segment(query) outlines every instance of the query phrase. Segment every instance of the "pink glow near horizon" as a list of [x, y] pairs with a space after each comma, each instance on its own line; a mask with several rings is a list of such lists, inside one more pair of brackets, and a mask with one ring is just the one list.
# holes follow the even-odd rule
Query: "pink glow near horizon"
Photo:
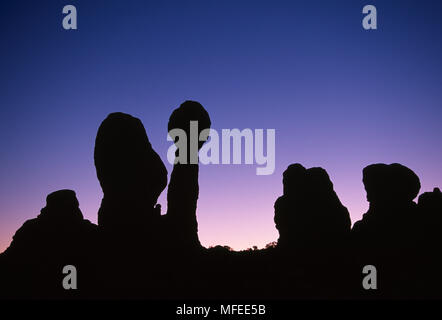
[[[273, 221], [273, 204], [277, 197], [282, 194], [281, 167], [272, 177], [258, 177], [254, 175], [254, 168], [250, 167], [239, 168], [207, 166], [200, 171], [200, 194], [197, 211], [200, 241], [204, 246], [227, 245], [237, 250], [249, 248], [255, 245], [260, 248], [264, 247], [267, 243], [277, 240], [278, 234]], [[329, 172], [337, 193], [344, 205], [349, 209], [352, 223], [360, 219], [363, 213], [367, 210], [368, 204], [365, 199], [365, 193], [359, 174], [359, 179], [350, 175], [339, 175]], [[13, 208], [4, 208], [16, 217], [0, 227], [0, 252], [4, 251], [8, 246], [15, 231], [28, 219], [35, 218], [44, 205], [46, 193], [41, 192], [25, 201], [17, 201], [17, 205]], [[77, 187], [72, 184], [72, 189], [77, 190], [77, 196], [80, 201], [80, 207], [85, 217], [95, 223], [97, 222], [96, 213], [100, 205], [101, 193], [97, 182], [94, 188]], [[228, 180], [235, 176], [235, 170], [246, 170], [250, 171], [242, 181], [232, 181], [236, 188], [226, 188]], [[431, 178], [422, 182], [421, 192], [433, 190], [436, 181]], [[158, 200], [162, 205], [163, 214], [167, 209], [165, 200], [166, 189]], [[218, 181], [211, 182], [208, 178], [221, 177]], [[61, 185], [57, 188], [67, 187]], [[244, 180], [250, 180], [250, 184]]]

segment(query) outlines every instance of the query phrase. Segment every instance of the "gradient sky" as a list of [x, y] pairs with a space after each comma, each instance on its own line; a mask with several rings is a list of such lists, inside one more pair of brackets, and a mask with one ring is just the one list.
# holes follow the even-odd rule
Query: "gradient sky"
[[[212, 165], [200, 167], [200, 196], [198, 206], [199, 237], [203, 245], [229, 245], [236, 249], [265, 245], [278, 237], [273, 220], [273, 203], [282, 192], [282, 172], [290, 163], [299, 162], [308, 167], [321, 165], [328, 171], [340, 199], [350, 209], [352, 222], [359, 220], [368, 207], [362, 182], [362, 168], [369, 164], [379, 162], [399, 162], [413, 169], [421, 179], [422, 191], [430, 191], [435, 186], [442, 186], [442, 58], [442, 1], [277, 1], [273, 0], [129, 1], [66, 0], [61, 1], [1, 1], [0, 8], [0, 148], [0, 252], [8, 246], [14, 233], [26, 220], [37, 216], [48, 193], [65, 188], [75, 189], [84, 216], [95, 223], [102, 194], [96, 175], [93, 160], [94, 139], [99, 125], [109, 112], [122, 111], [142, 119], [152, 145], [165, 162], [170, 175], [172, 168], [167, 162], [167, 121], [172, 110], [188, 99], [200, 101], [210, 113], [214, 129], [231, 128], [276, 128], [276, 170], [272, 176], [255, 176], [255, 165]], [[75, 4], [78, 11], [78, 31], [65, 31], [62, 27], [62, 7], [67, 4]], [[362, 27], [362, 7], [367, 4], [375, 4], [378, 11], [378, 31], [365, 31]], [[165, 194], [159, 199], [166, 211]]]

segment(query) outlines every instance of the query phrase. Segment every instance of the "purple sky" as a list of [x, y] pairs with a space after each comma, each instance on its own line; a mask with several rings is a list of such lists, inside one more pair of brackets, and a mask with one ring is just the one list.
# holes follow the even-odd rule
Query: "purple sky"
[[[350, 210], [353, 223], [368, 209], [362, 182], [362, 168], [369, 164], [379, 162], [399, 162], [413, 169], [420, 176], [423, 192], [442, 185], [442, 104], [442, 23], [439, 18], [442, 7], [441, 1], [175, 1], [92, 1], [72, 0], [78, 10], [78, 31], [66, 31], [61, 28], [62, 10], [67, 1], [10, 1], [0, 6], [0, 88], [0, 144], [1, 150], [0, 183], [0, 252], [7, 247], [14, 233], [26, 220], [37, 216], [48, 193], [64, 188], [76, 190], [84, 216], [95, 223], [102, 194], [95, 172], [93, 161], [94, 138], [99, 125], [109, 112], [122, 111], [140, 118], [143, 122], [152, 145], [165, 162], [170, 175], [172, 168], [167, 162], [167, 121], [172, 110], [188, 99], [200, 101], [210, 113], [213, 129], [276, 128], [276, 170], [272, 176], [256, 176], [254, 165], [210, 165], [200, 167], [200, 196], [198, 206], [199, 237], [203, 245], [223, 244], [240, 250], [255, 245], [262, 247], [278, 237], [273, 221], [273, 203], [282, 192], [282, 173], [289, 164], [298, 162], [307, 167], [322, 166], [327, 170], [342, 202]], [[362, 27], [362, 7], [367, 4], [375, 4], [378, 11], [378, 31], [365, 31]], [[159, 200], [165, 212], [166, 206], [164, 193]]]

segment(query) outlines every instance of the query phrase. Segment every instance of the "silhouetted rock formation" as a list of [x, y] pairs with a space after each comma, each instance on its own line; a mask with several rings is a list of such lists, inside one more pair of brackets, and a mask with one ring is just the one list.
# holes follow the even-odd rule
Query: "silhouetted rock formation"
[[[140, 278], [139, 274], [133, 271], [133, 266], [149, 275], [150, 280], [162, 265], [159, 255], [162, 250], [162, 246], [164, 229], [161, 222], [161, 208], [157, 203], [157, 199], [167, 184], [167, 171], [161, 159], [151, 146], [144, 127], [140, 120], [124, 113], [112, 113], [103, 121], [98, 130], [95, 145], [94, 157], [97, 175], [104, 194], [98, 214], [98, 222], [100, 234], [99, 248], [101, 273], [97, 275], [96, 280], [106, 296], [113, 297], [118, 296], [124, 291], [124, 297], [132, 297], [140, 294], [145, 284]], [[151, 281], [152, 290], [155, 290], [157, 282]]]
[[[94, 231], [96, 226], [89, 221], [83, 219], [83, 216], [79, 208], [79, 204], [74, 191], [70, 190], [61, 190], [49, 194], [46, 199], [46, 207], [43, 208], [37, 218], [26, 221], [20, 229], [18, 229], [9, 248], [4, 253], [6, 257], [23, 258], [29, 258], [29, 256], [42, 257], [42, 254], [50, 255], [63, 253], [61, 251], [68, 250], [77, 251], [78, 241], [84, 242], [88, 240], [79, 238], [85, 236]], [[60, 249], [61, 253], [56, 251]]]
[[[421, 195], [417, 204], [413, 202], [419, 192], [420, 180], [412, 170], [399, 164], [374, 164], [363, 169], [363, 181], [370, 206], [362, 220], [356, 223], [351, 231], [349, 213], [338, 198], [327, 172], [321, 168], [306, 168], [299, 164], [291, 164], [283, 174], [283, 195], [276, 200], [274, 220], [279, 233], [277, 246], [236, 252], [227, 247], [203, 248], [199, 241], [196, 213], [199, 190], [198, 179], [198, 163], [188, 163], [192, 159], [198, 159], [198, 152], [205, 140], [191, 147], [190, 121], [198, 121], [198, 134], [212, 125], [208, 113], [198, 102], [186, 101], [170, 115], [168, 130], [181, 129], [187, 134], [186, 163], [175, 163], [167, 193], [167, 214], [162, 216], [157, 200], [167, 183], [167, 170], [151, 145], [141, 121], [127, 114], [113, 113], [104, 120], [97, 133], [94, 158], [98, 177], [104, 193], [98, 216], [98, 227], [83, 218], [75, 192], [70, 190], [61, 190], [47, 195], [46, 206], [37, 218], [27, 221], [16, 233], [10, 246], [0, 257], [0, 297], [55, 298], [236, 298], [400, 298], [420, 297], [441, 298], [442, 276], [441, 240], [442, 220], [442, 192], [437, 188]], [[364, 291], [362, 285], [364, 265], [374, 265], [378, 272], [379, 290]], [[64, 290], [62, 286], [62, 268], [71, 264], [78, 269], [78, 290]], [[177, 159], [183, 150], [178, 148], [176, 155]]]
[[152, 232], [157, 230], [160, 217], [159, 207], [155, 208], [159, 196], [167, 184], [167, 171], [161, 159], [153, 149], [149, 141], [143, 125], [140, 120], [124, 113], [111, 113], [102, 123], [96, 136], [94, 158], [98, 178], [104, 194], [98, 216], [98, 224], [104, 231], [132, 234], [139, 228], [149, 228]]
[[[93, 247], [97, 241], [96, 226], [84, 218], [79, 208], [79, 204], [74, 191], [70, 190], [60, 190], [47, 195], [46, 204], [37, 218], [26, 221], [16, 233], [10, 246], [3, 254], [3, 260], [10, 272], [2, 283], [12, 296], [37, 297], [45, 297], [64, 296], [65, 292], [61, 286], [62, 270], [65, 265], [74, 265], [78, 268], [87, 267], [94, 268], [87, 263], [92, 253]], [[86, 271], [83, 278], [88, 279]]]
[[294, 164], [289, 166], [283, 175], [284, 195], [277, 200], [275, 204], [275, 223], [280, 235], [278, 242], [278, 246], [283, 247], [287, 246], [293, 248], [312, 248], [325, 247], [340, 244], [349, 234], [351, 223], [348, 211], [341, 203], [333, 188], [333, 185], [326, 171], [321, 168], [315, 168], [305, 169], [301, 164]]
[[[187, 136], [187, 164], [175, 163], [168, 188], [167, 200], [168, 206], [167, 215], [165, 216], [169, 237], [173, 242], [173, 246], [189, 248], [197, 248], [201, 246], [198, 237], [198, 231], [196, 213], [197, 203], [199, 191], [198, 178], [198, 164], [194, 164], [190, 163], [192, 156], [191, 140], [190, 121], [198, 121], [198, 137], [202, 130], [210, 128], [211, 123], [209, 115], [202, 105], [194, 101], [186, 101], [178, 108], [174, 110], [170, 117], [168, 125], [168, 131], [175, 129], [181, 129], [185, 131]], [[198, 141], [198, 151], [206, 141]], [[176, 154], [177, 158], [180, 151], [178, 147]], [[193, 154], [196, 160], [199, 154]], [[178, 139], [174, 142], [177, 143]]]
[[439, 188], [434, 188], [433, 192], [426, 192], [420, 195], [418, 200], [419, 218], [420, 223], [423, 224], [422, 234], [416, 235], [420, 240], [420, 261], [416, 261], [420, 266], [418, 269], [422, 277], [421, 283], [419, 289], [423, 296], [429, 298], [442, 297], [442, 276], [441, 272], [442, 268], [442, 255], [440, 254], [442, 247], [442, 193]]
[[382, 277], [383, 290], [381, 292], [384, 297], [395, 297], [399, 296], [410, 297], [418, 292], [419, 280], [417, 269], [417, 261], [419, 257], [419, 244], [423, 230], [417, 206], [412, 200], [418, 195], [420, 187], [420, 180], [413, 171], [402, 165], [395, 163], [390, 165], [382, 164], [373, 164], [363, 169], [363, 182], [366, 190], [369, 203], [369, 210], [363, 215], [363, 219], [355, 223], [352, 230], [352, 242], [355, 246], [360, 268], [364, 265], [373, 265], [377, 267], [378, 272]]
[[[349, 267], [347, 259], [348, 255], [346, 243], [350, 232], [351, 222], [347, 208], [343, 206], [335, 192], [327, 172], [321, 168], [313, 168], [307, 169], [299, 164], [291, 164], [283, 174], [283, 196], [279, 197], [275, 203], [275, 215], [274, 220], [280, 236], [278, 240], [275, 268], [275, 280], [278, 284], [279, 290], [282, 297], [324, 297], [343, 296], [348, 294], [348, 284], [344, 277]], [[334, 274], [333, 278], [327, 276], [322, 272], [323, 265], [327, 265], [328, 272]], [[333, 263], [333, 261], [340, 261], [340, 263]]]
[[[442, 191], [438, 188], [434, 188], [433, 192], [426, 192], [420, 195], [418, 201], [418, 206], [420, 210], [422, 215], [422, 219], [428, 221], [428, 226], [441, 226], [442, 218]], [[442, 236], [442, 234], [439, 235]]]
[[419, 219], [417, 211], [417, 207], [413, 200], [417, 196], [420, 189], [420, 182], [418, 177], [413, 171], [406, 167], [396, 163], [391, 165], [381, 164], [374, 164], [366, 167], [363, 171], [363, 181], [367, 194], [367, 199], [370, 205], [368, 212], [363, 215], [363, 219], [355, 223], [353, 229], [354, 236], [364, 243], [371, 247], [378, 245], [382, 247], [395, 246], [408, 246], [416, 243], [416, 239], [412, 236], [419, 226], [416, 223]]

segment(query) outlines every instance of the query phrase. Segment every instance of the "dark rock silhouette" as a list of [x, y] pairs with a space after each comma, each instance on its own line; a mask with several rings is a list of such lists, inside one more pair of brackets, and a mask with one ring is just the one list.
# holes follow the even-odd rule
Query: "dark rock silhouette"
[[[170, 117], [168, 125], [168, 131], [175, 129], [181, 129], [186, 132], [187, 140], [187, 164], [178, 163], [174, 164], [168, 189], [167, 200], [168, 206], [167, 215], [164, 217], [166, 221], [169, 237], [173, 241], [174, 245], [186, 248], [200, 248], [200, 243], [198, 237], [198, 227], [196, 215], [197, 203], [199, 191], [198, 178], [198, 164], [191, 164], [192, 155], [190, 125], [190, 121], [198, 121], [198, 137], [202, 130], [210, 128], [211, 123], [209, 115], [202, 105], [194, 101], [186, 101], [178, 108], [174, 110]], [[198, 151], [206, 141], [198, 141]], [[176, 152], [176, 156], [179, 157], [179, 147]], [[197, 159], [198, 153], [192, 156]]]
[[[61, 288], [61, 271], [65, 265], [73, 265], [78, 268], [93, 269], [93, 265], [87, 263], [92, 254], [93, 245], [97, 240], [96, 226], [89, 221], [84, 219], [82, 213], [79, 208], [79, 204], [74, 191], [70, 190], [60, 190], [47, 195], [46, 204], [37, 218], [26, 221], [16, 233], [10, 246], [3, 254], [3, 261], [10, 272], [2, 282], [3, 288], [7, 288], [10, 295], [18, 297], [22, 296], [51, 297], [63, 296], [68, 293]], [[83, 279], [88, 279], [86, 271]]]
[[[359, 239], [370, 246], [377, 245], [384, 247], [391, 245], [394, 246], [407, 246], [412, 245], [417, 241], [412, 236], [417, 227], [416, 223], [419, 219], [416, 205], [412, 200], [417, 196], [420, 189], [420, 183], [419, 179], [413, 171], [406, 167], [396, 163], [391, 165], [381, 164], [373, 164], [363, 169], [363, 181], [367, 194], [367, 199], [369, 203], [369, 210], [364, 215], [362, 220], [355, 223], [353, 230], [354, 237]], [[395, 236], [392, 236], [394, 231]]]
[[83, 215], [79, 208], [79, 203], [73, 190], [59, 190], [48, 195], [46, 199], [46, 207], [43, 208], [37, 218], [26, 221], [20, 229], [18, 229], [11, 244], [4, 253], [7, 257], [21, 258], [19, 257], [39, 256], [43, 253], [48, 254], [57, 253], [56, 250], [65, 248], [66, 250], [73, 249], [78, 245], [78, 238], [96, 230], [96, 226], [89, 221], [83, 219]]
[[[283, 174], [283, 196], [279, 197], [275, 203], [275, 213], [274, 220], [280, 236], [278, 240], [277, 250], [279, 262], [275, 271], [276, 279], [284, 296], [293, 296], [294, 282], [299, 286], [296, 291], [301, 292], [307, 297], [322, 297], [342, 296], [349, 292], [348, 286], [342, 275], [346, 273], [348, 268], [348, 253], [346, 245], [349, 236], [351, 224], [348, 209], [343, 206], [334, 190], [333, 185], [326, 171], [321, 168], [313, 168], [307, 169], [299, 164], [291, 164]], [[327, 264], [328, 272], [334, 273], [334, 277], [328, 277], [320, 270]], [[332, 261], [342, 261], [338, 264], [329, 263]]]
[[418, 201], [419, 217], [420, 221], [423, 225], [421, 234], [417, 235], [419, 237], [420, 251], [420, 258], [418, 271], [422, 275], [419, 289], [427, 298], [442, 297], [441, 289], [442, 285], [442, 276], [440, 271], [442, 270], [442, 256], [440, 253], [442, 242], [442, 193], [439, 188], [434, 188], [433, 192], [426, 192], [420, 195]]
[[408, 204], [418, 195], [420, 188], [420, 182], [418, 177], [413, 171], [406, 167], [396, 163], [390, 165], [382, 164], [374, 164], [366, 167], [363, 171], [363, 180], [367, 193], [367, 199], [370, 203], [371, 206], [377, 206], [375, 207], [385, 206], [390, 207], [401, 203]]
[[411, 297], [419, 291], [418, 259], [421, 259], [419, 243], [423, 232], [421, 219], [416, 203], [412, 201], [418, 194], [420, 187], [420, 180], [413, 171], [402, 165], [395, 163], [390, 165], [382, 164], [373, 164], [363, 169], [363, 182], [366, 190], [369, 203], [369, 210], [364, 214], [362, 219], [354, 224], [352, 231], [352, 242], [355, 247], [360, 269], [364, 265], [374, 265], [382, 276], [383, 289], [381, 293], [383, 297], [394, 297], [398, 296]]
[[[278, 242], [261, 249], [235, 251], [227, 246], [203, 247], [198, 240], [197, 205], [199, 192], [198, 163], [188, 163], [198, 158], [198, 151], [205, 141], [198, 141], [196, 148], [191, 148], [190, 121], [198, 121], [198, 134], [212, 125], [209, 115], [199, 102], [186, 101], [170, 115], [168, 130], [181, 129], [187, 134], [185, 163], [175, 163], [171, 174], [167, 197], [167, 213], [162, 215], [157, 200], [167, 183], [167, 171], [158, 154], [154, 151], [140, 120], [124, 113], [112, 113], [102, 123], [97, 133], [94, 158], [98, 177], [104, 194], [98, 214], [98, 227], [84, 219], [74, 191], [60, 190], [47, 196], [47, 204], [36, 219], [29, 220], [17, 231], [9, 248], [0, 255], [0, 298], [139, 298], [167, 299], [221, 298], [240, 299], [373, 298], [442, 298], [441, 256], [442, 194], [438, 188], [420, 195], [417, 205], [414, 200], [420, 192], [420, 180], [413, 171], [399, 164], [374, 164], [363, 169], [363, 180], [370, 208], [352, 228], [348, 211], [338, 198], [329, 175], [323, 168], [306, 168], [299, 164], [291, 164], [283, 174], [283, 195], [276, 200], [274, 221], [279, 233]], [[63, 277], [62, 270], [65, 265], [74, 265], [79, 271], [79, 290], [64, 290], [61, 285]], [[362, 288], [362, 270], [365, 265], [374, 265], [378, 271], [379, 290], [367, 291]], [[178, 149], [176, 155], [178, 160], [183, 149]]]
[[[144, 127], [140, 120], [124, 113], [112, 113], [103, 121], [98, 130], [95, 144], [94, 157], [97, 175], [104, 194], [98, 214], [98, 223], [100, 234], [99, 248], [101, 273], [96, 275], [95, 279], [102, 289], [102, 293], [109, 297], [119, 296], [119, 292], [125, 292], [124, 297], [133, 297], [143, 290], [144, 282], [139, 280], [139, 275], [133, 271], [133, 265], [150, 275], [155, 274], [162, 266], [162, 259], [154, 259], [162, 249], [164, 229], [161, 222], [161, 208], [157, 203], [157, 199], [167, 184], [167, 171], [161, 159], [151, 146]], [[160, 283], [151, 282], [152, 290]]]
[[326, 171], [321, 168], [315, 168], [305, 169], [301, 164], [294, 164], [289, 166], [283, 175], [284, 195], [277, 200], [275, 204], [275, 224], [280, 233], [280, 237], [278, 241], [278, 246], [288, 246], [294, 248], [305, 248], [323, 246], [336, 245], [336, 241], [341, 241], [347, 237], [351, 227], [351, 223], [348, 211], [342, 204], [333, 189], [333, 185]]
[[98, 178], [104, 194], [98, 216], [98, 223], [101, 228], [107, 231], [120, 233], [126, 230], [128, 234], [133, 234], [133, 230], [142, 227], [150, 227], [153, 231], [157, 229], [160, 215], [159, 207], [155, 208], [159, 196], [166, 186], [167, 182], [167, 171], [161, 159], [153, 149], [149, 141], [143, 125], [140, 120], [124, 113], [111, 113], [102, 123], [98, 131], [95, 143], [94, 159]]
[[442, 221], [442, 191], [438, 188], [434, 188], [433, 192], [426, 192], [420, 195], [418, 201], [419, 210], [420, 209], [425, 220], [429, 221], [428, 226], [440, 226]]

